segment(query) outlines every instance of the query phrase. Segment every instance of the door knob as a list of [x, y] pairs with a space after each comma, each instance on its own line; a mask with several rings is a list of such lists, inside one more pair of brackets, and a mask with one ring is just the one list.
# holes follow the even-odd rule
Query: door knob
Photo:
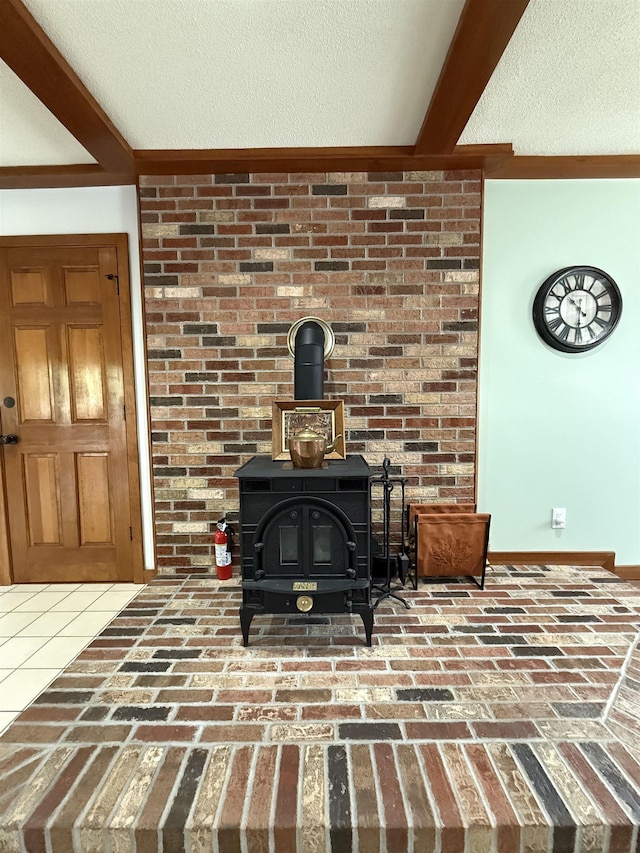
[[16, 445], [19, 440], [18, 436], [14, 434], [10, 434], [6, 435], [0, 435], [0, 445]]

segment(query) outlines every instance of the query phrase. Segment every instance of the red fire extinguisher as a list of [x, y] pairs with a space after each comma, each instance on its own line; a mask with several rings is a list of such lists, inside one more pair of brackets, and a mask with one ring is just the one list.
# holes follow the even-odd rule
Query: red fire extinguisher
[[226, 519], [223, 518], [216, 526], [216, 530], [214, 534], [215, 554], [217, 578], [221, 580], [226, 580], [232, 577], [231, 553], [228, 547], [228, 540]]

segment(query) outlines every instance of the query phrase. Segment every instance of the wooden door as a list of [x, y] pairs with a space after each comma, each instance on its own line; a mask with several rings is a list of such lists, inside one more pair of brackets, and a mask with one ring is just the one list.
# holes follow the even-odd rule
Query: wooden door
[[26, 245], [26, 238], [0, 240], [0, 422], [3, 434], [17, 434], [18, 444], [2, 446], [10, 550], [13, 582], [142, 580], [139, 492], [135, 462], [135, 414], [132, 400], [125, 400], [125, 379], [132, 394], [132, 364], [129, 363], [131, 332], [121, 317], [122, 282], [126, 280], [126, 316], [129, 320], [126, 263], [126, 238], [119, 238], [114, 245], [100, 245], [100, 238], [66, 238], [31, 238], [47, 245]]

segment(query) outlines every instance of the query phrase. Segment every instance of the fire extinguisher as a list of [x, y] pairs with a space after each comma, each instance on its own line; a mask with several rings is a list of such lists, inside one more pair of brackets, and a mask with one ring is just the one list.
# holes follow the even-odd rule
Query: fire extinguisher
[[227, 526], [226, 519], [224, 518], [217, 523], [214, 535], [215, 554], [217, 578], [221, 580], [226, 580], [232, 577], [231, 551], [229, 547], [229, 537], [227, 533]]

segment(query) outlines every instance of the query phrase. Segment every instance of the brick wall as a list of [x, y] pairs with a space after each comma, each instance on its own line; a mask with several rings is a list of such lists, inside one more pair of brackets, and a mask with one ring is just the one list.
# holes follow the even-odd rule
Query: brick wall
[[254, 454], [271, 454], [271, 401], [293, 398], [293, 364], [285, 339], [292, 323], [309, 314], [329, 322], [336, 335], [335, 351], [325, 366], [325, 397], [344, 400], [347, 453], [361, 453], [376, 470], [386, 455], [392, 460], [392, 473], [408, 477], [408, 494], [426, 500], [462, 501], [474, 498], [478, 295], [481, 182], [479, 172], [408, 172], [404, 173], [253, 174], [145, 177], [140, 183], [158, 564], [160, 573], [208, 571], [213, 566], [213, 524], [224, 514], [236, 519], [238, 499], [234, 470]]

